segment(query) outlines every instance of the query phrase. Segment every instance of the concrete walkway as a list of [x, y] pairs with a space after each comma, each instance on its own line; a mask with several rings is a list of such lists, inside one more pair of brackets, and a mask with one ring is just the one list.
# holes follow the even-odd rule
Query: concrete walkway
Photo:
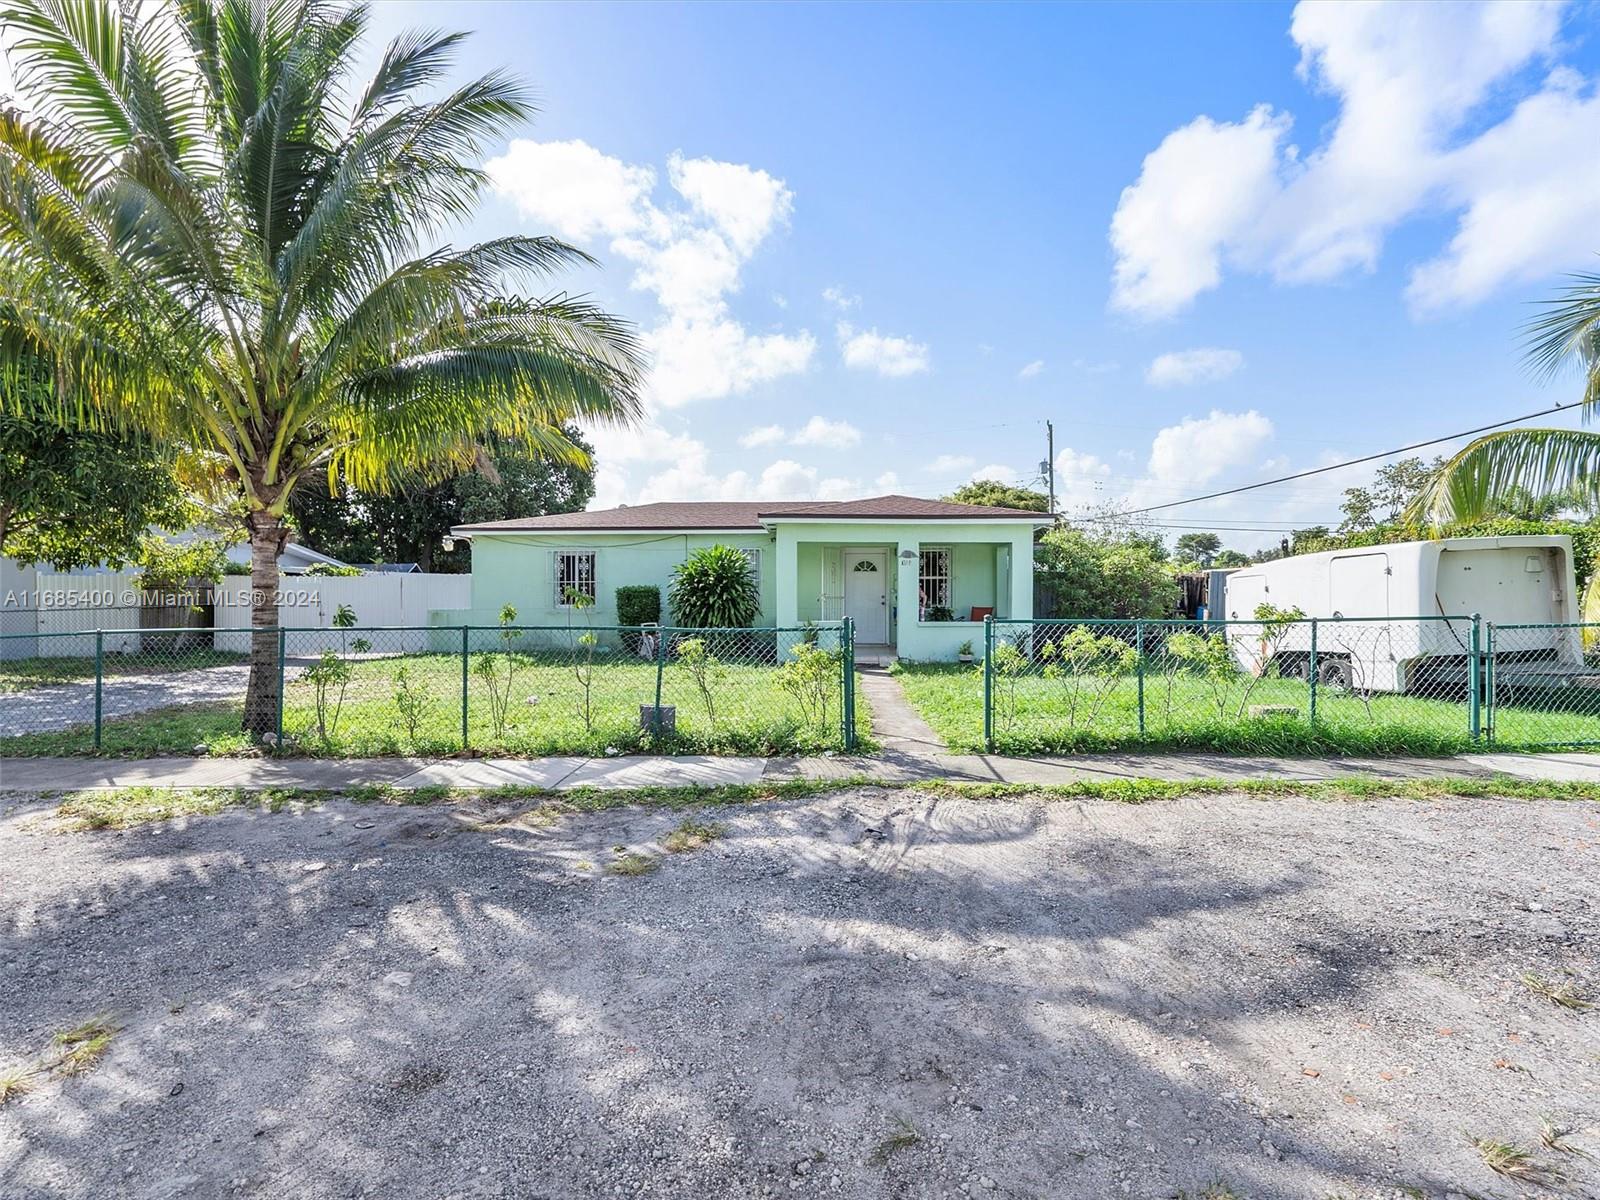
[[474, 789], [514, 785], [560, 790], [584, 787], [620, 789], [650, 786], [703, 786], [797, 779], [866, 779], [890, 784], [931, 779], [1049, 785], [1092, 779], [1259, 779], [1314, 780], [1351, 776], [1391, 778], [1512, 776], [1525, 779], [1600, 782], [1600, 754], [1480, 754], [1441, 759], [1277, 759], [1198, 754], [1142, 755], [1084, 755], [1061, 758], [1011, 758], [998, 756], [929, 754], [862, 758], [656, 757], [508, 759], [404, 759], [333, 760], [250, 758], [156, 758], [152, 759], [0, 758], [0, 790], [37, 792], [148, 785], [186, 787], [295, 787], [335, 789], [380, 783], [406, 789], [437, 784]]

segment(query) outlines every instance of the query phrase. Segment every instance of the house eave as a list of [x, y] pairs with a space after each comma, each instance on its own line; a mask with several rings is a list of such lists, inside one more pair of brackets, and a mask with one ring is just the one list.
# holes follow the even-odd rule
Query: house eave
[[1053, 519], [1042, 514], [1032, 519], [1007, 516], [971, 516], [965, 517], [925, 516], [841, 517], [811, 516], [778, 516], [762, 518], [763, 525], [769, 527], [776, 524], [864, 525], [901, 525], [905, 524], [938, 526], [961, 525], [1009, 525], [1024, 524], [1034, 527], [1044, 527], [1054, 524]]
[[622, 536], [645, 534], [685, 535], [690, 534], [760, 536], [770, 531], [761, 526], [734, 527], [654, 526], [559, 528], [490, 528], [464, 526], [451, 528], [451, 537], [469, 539], [479, 536], [583, 537], [600, 536]]

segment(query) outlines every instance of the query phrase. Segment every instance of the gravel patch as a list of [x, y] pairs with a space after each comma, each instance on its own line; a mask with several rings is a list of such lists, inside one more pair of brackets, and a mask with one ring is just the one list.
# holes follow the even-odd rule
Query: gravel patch
[[[225, 700], [244, 695], [250, 670], [249, 664], [233, 664], [156, 674], [106, 676], [102, 690], [103, 719], [110, 720], [160, 708]], [[34, 732], [46, 732], [95, 723], [95, 685], [91, 682], [40, 687], [0, 696], [0, 737], [11, 737]]]
[[[1563, 1010], [1522, 985], [1525, 971], [1600, 989], [1600, 805], [1582, 803], [1251, 800], [1219, 796], [1158, 804], [968, 799], [866, 789], [716, 811], [724, 836], [688, 853], [664, 854], [660, 843], [685, 814], [637, 808], [511, 824], [471, 807], [395, 808], [334, 803], [279, 815], [241, 811], [115, 833], [55, 832], [47, 802], [15, 798], [0, 807], [1, 1069], [47, 1054], [52, 1033], [104, 1012], [121, 1028], [95, 1069], [76, 1078], [51, 1074], [0, 1108], [0, 1196], [37, 1198], [360, 1197], [1174, 1197], [1225, 1184], [1238, 1197], [1509, 1197], [1541, 1194], [1487, 1170], [1468, 1136], [1517, 1141], [1568, 1176], [1559, 1196], [1596, 1196], [1600, 1164], [1538, 1144], [1542, 1116], [1573, 1128], [1570, 1145], [1600, 1155], [1600, 1013]], [[607, 871], [624, 852], [660, 860], [638, 876]]]

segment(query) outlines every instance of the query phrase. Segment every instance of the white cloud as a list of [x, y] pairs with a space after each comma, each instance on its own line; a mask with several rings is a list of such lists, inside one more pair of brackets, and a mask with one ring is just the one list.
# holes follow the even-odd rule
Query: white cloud
[[774, 424], [751, 429], [739, 438], [739, 445], [747, 449], [774, 445], [783, 441], [787, 433], [783, 426]]
[[839, 449], [847, 449], [860, 443], [862, 434], [856, 427], [845, 421], [832, 421], [820, 416], [813, 416], [804, 427], [797, 431], [790, 439], [791, 444], [817, 446]]
[[929, 369], [928, 347], [907, 338], [880, 334], [876, 329], [857, 332], [849, 323], [840, 322], [836, 327], [845, 364], [853, 369], [872, 370], [885, 377], [902, 377], [925, 372]]
[[658, 178], [652, 167], [629, 165], [580, 141], [539, 143], [519, 138], [487, 165], [493, 186], [531, 222], [578, 242], [606, 241], [610, 252], [634, 264], [633, 288], [654, 294], [662, 318], [641, 336], [654, 361], [647, 402], [668, 408], [744, 392], [762, 383], [808, 369], [817, 343], [810, 332], [753, 334], [733, 316], [726, 297], [738, 291], [742, 269], [761, 244], [790, 218], [794, 197], [782, 180], [751, 166], [671, 155], [666, 177], [679, 202], [662, 208], [653, 200]]
[[1068, 512], [1093, 507], [1104, 499], [1112, 474], [1110, 465], [1094, 455], [1075, 451], [1071, 448], [1063, 448], [1055, 457], [1057, 511]]
[[1244, 364], [1243, 355], [1235, 349], [1200, 348], [1161, 354], [1151, 362], [1146, 372], [1146, 382], [1157, 387], [1179, 386], [1220, 381], [1237, 372]]
[[787, 222], [793, 208], [793, 196], [785, 184], [764, 171], [743, 165], [716, 161], [708, 158], [686, 159], [675, 153], [669, 160], [669, 175], [673, 188], [688, 201], [693, 211], [709, 220], [741, 255], [748, 256], [778, 224]]
[[[1561, 0], [1513, 4], [1425, 5], [1391, 2], [1370, 4], [1299, 4], [1289, 30], [1301, 53], [1299, 73], [1307, 85], [1334, 96], [1339, 115], [1309, 154], [1287, 141], [1292, 118], [1260, 105], [1237, 124], [1202, 116], [1170, 134], [1146, 157], [1138, 180], [1123, 192], [1111, 226], [1114, 307], [1147, 316], [1170, 316], [1219, 283], [1227, 271], [1265, 273], [1283, 283], [1321, 282], [1377, 266], [1388, 232], [1407, 219], [1444, 213], [1458, 222], [1448, 246], [1413, 270], [1407, 296], [1418, 312], [1477, 301], [1508, 282], [1530, 279], [1582, 261], [1600, 217], [1600, 157], [1577, 149], [1600, 141], [1600, 96], [1575, 72], [1559, 66], [1537, 84], [1525, 83], [1527, 66], [1560, 53]], [[1483, 101], [1509, 93], [1518, 101], [1508, 117], [1484, 124]]]
[[1214, 409], [1204, 418], [1187, 418], [1178, 424], [1160, 429], [1152, 442], [1147, 471], [1153, 482], [1164, 487], [1197, 485], [1209, 482], [1230, 468], [1257, 462], [1264, 447], [1274, 435], [1273, 422], [1255, 410], [1239, 413], [1229, 413]]
[[1012, 484], [1020, 477], [1020, 473], [1012, 467], [1000, 464], [990, 464], [973, 471], [969, 478], [973, 483], [982, 480], [989, 480]]
[[822, 299], [842, 312], [859, 306], [861, 300], [859, 296], [848, 292], [841, 287], [836, 285], [825, 288], [822, 293]]
[[1023, 366], [1018, 372], [1018, 377], [1025, 380], [1035, 378], [1045, 370], [1045, 362], [1041, 360], [1034, 360]]
[[1221, 280], [1223, 248], [1242, 234], [1265, 206], [1275, 185], [1278, 144], [1290, 122], [1260, 105], [1241, 124], [1219, 123], [1204, 116], [1168, 135], [1145, 159], [1138, 181], [1123, 191], [1112, 221], [1110, 237], [1116, 257], [1112, 302], [1116, 308], [1148, 316], [1167, 316], [1183, 308], [1199, 294], [1217, 286]]
[[520, 214], [545, 226], [564, 239], [578, 241], [616, 237], [641, 231], [652, 215], [649, 198], [656, 185], [656, 172], [650, 167], [628, 165], [578, 140], [542, 143], [521, 139], [511, 141], [504, 155], [490, 161], [488, 168], [495, 191], [513, 200]]
[[882, 473], [874, 480], [874, 486], [880, 493], [889, 494], [897, 492], [900, 485], [900, 479], [897, 472], [890, 470]]
[[951, 474], [963, 472], [972, 466], [976, 460], [972, 456], [964, 455], [941, 454], [925, 468], [931, 473], [942, 474]]
[[1430, 310], [1482, 300], [1504, 282], [1530, 281], [1575, 265], [1575, 247], [1593, 248], [1595, 227], [1600, 223], [1600, 153], [1573, 151], [1575, 147], [1600, 147], [1600, 95], [1583, 96], [1571, 72], [1554, 72], [1542, 92], [1520, 103], [1507, 121], [1449, 157], [1445, 167], [1445, 187], [1465, 208], [1456, 233], [1442, 253], [1413, 270], [1406, 295], [1416, 309]]

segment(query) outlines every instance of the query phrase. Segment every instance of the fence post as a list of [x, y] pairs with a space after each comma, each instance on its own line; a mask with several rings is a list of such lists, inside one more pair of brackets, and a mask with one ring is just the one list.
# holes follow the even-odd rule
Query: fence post
[[652, 725], [654, 737], [658, 743], [662, 734], [662, 700], [666, 642], [663, 628], [658, 622], [654, 625], [656, 632], [656, 674]]
[[470, 626], [464, 624], [461, 628], [461, 742], [463, 751], [468, 748], [469, 740], [469, 636]]
[[1487, 624], [1484, 657], [1485, 709], [1484, 724], [1485, 740], [1491, 744], [1495, 741], [1496, 699], [1495, 625], [1491, 622]]
[[1481, 696], [1480, 625], [1481, 619], [1480, 614], [1474, 613], [1471, 617], [1470, 649], [1469, 654], [1469, 729], [1472, 740], [1478, 740], [1481, 732]]
[[853, 750], [856, 744], [855, 727], [855, 692], [854, 627], [853, 618], [845, 616], [842, 627], [843, 653], [842, 703], [843, 717], [842, 740], [845, 751]]
[[1315, 725], [1317, 712], [1318, 676], [1318, 618], [1312, 617], [1310, 624], [1310, 650], [1308, 666], [1309, 696], [1308, 724]]
[[1142, 622], [1135, 622], [1137, 656], [1136, 660], [1138, 705], [1138, 729], [1140, 738], [1143, 739], [1146, 733], [1145, 660], [1145, 642]]
[[94, 730], [94, 748], [97, 752], [101, 749], [103, 716], [103, 666], [104, 656], [103, 629], [96, 630], [95, 656]]
[[277, 682], [274, 733], [274, 755], [283, 754], [283, 719], [285, 703], [286, 671], [286, 630], [280, 625], [277, 631]]
[[983, 736], [986, 751], [992, 752], [994, 747], [992, 700], [993, 696], [993, 678], [994, 622], [992, 614], [984, 617], [984, 661], [983, 684]]

